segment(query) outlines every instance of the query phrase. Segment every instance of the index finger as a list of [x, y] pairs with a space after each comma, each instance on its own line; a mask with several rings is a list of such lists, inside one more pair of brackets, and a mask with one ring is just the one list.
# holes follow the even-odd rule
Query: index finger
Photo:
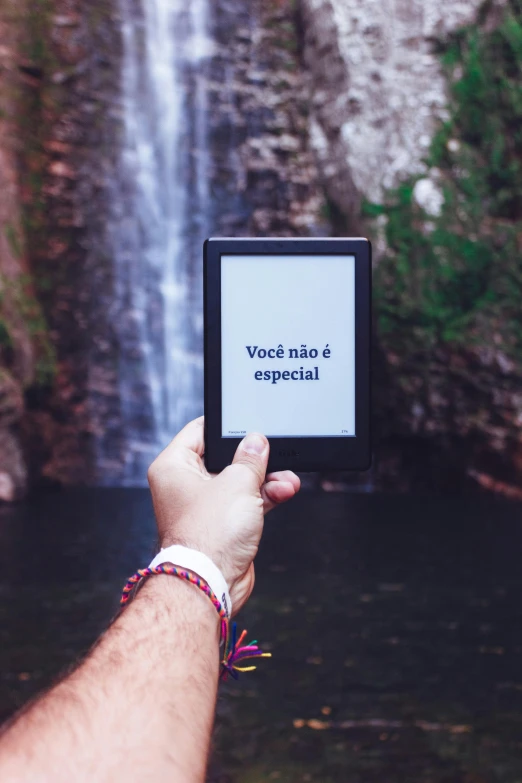
[[200, 457], [203, 457], [205, 447], [204, 440], [204, 416], [200, 416], [187, 424], [175, 437], [169, 446], [186, 448], [195, 453]]

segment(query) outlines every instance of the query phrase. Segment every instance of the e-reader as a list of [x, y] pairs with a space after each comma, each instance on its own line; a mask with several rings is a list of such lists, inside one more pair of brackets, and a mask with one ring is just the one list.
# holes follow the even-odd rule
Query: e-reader
[[371, 462], [370, 429], [371, 243], [365, 238], [257, 239], [210, 238], [204, 242], [204, 374], [205, 462], [209, 471], [218, 472], [231, 462], [238, 444], [249, 431], [265, 433], [270, 443], [269, 471], [287, 469], [298, 471], [366, 470]]

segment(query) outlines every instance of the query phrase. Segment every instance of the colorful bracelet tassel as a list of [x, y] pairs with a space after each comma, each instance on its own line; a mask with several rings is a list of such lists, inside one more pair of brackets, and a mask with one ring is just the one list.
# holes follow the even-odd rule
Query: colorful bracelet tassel
[[237, 665], [249, 659], [258, 658], [266, 658], [271, 657], [271, 653], [264, 653], [258, 646], [257, 640], [254, 640], [248, 644], [241, 646], [246, 635], [247, 631], [243, 630], [238, 640], [237, 637], [237, 626], [235, 622], [231, 624], [227, 622], [227, 632], [225, 637], [224, 654], [221, 664], [221, 670], [220, 677], [223, 681], [227, 680], [229, 675], [237, 680], [240, 672], [254, 671], [257, 667], [252, 665], [246, 667]]
[[225, 610], [219, 600], [206, 581], [190, 571], [173, 565], [162, 564], [152, 568], [140, 569], [128, 579], [123, 589], [120, 604], [123, 608], [127, 604], [133, 591], [141, 581], [154, 574], [166, 574], [185, 579], [196, 586], [210, 598], [221, 619], [221, 638], [224, 643], [224, 652], [221, 662], [220, 679], [226, 681], [230, 676], [237, 680], [240, 672], [254, 671], [258, 667], [251, 665], [246, 667], [238, 665], [250, 659], [271, 657], [271, 653], [263, 653], [255, 640], [244, 646], [243, 642], [247, 632], [243, 631], [237, 640], [237, 625], [229, 621]]

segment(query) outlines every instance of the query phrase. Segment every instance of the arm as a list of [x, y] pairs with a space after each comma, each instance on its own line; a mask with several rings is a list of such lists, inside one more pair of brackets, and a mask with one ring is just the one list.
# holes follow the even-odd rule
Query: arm
[[0, 779], [7, 782], [58, 783], [150, 779], [153, 773], [170, 773], [170, 779], [189, 782], [203, 780], [213, 716], [218, 674], [218, 615], [209, 600], [186, 582], [166, 576], [158, 576], [149, 580], [79, 668], [19, 717], [0, 744]]
[[[182, 783], [201, 783], [204, 779], [217, 690], [219, 633], [217, 612], [209, 600], [195, 587], [174, 577], [153, 575], [76, 670], [17, 717], [0, 739], [0, 780], [10, 783], [86, 783], [160, 777]], [[203, 427], [201, 418], [186, 427], [152, 465], [149, 477], [162, 547], [177, 542], [203, 551], [220, 567], [228, 583], [235, 612], [247, 601], [254, 584], [253, 563], [262, 530], [264, 512], [295, 494], [300, 481], [289, 471], [265, 477], [269, 443], [257, 435], [257, 451], [243, 441], [231, 466], [216, 477], [209, 476], [203, 465]]]

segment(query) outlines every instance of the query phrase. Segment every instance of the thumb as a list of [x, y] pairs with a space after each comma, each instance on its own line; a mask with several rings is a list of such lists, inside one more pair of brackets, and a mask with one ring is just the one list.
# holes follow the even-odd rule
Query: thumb
[[269, 454], [269, 444], [267, 439], [264, 435], [257, 433], [250, 433], [242, 440], [237, 449], [233, 460], [232, 465], [236, 465], [240, 464], [244, 465], [250, 470], [252, 477], [254, 491], [258, 491], [261, 487], [265, 479]]

